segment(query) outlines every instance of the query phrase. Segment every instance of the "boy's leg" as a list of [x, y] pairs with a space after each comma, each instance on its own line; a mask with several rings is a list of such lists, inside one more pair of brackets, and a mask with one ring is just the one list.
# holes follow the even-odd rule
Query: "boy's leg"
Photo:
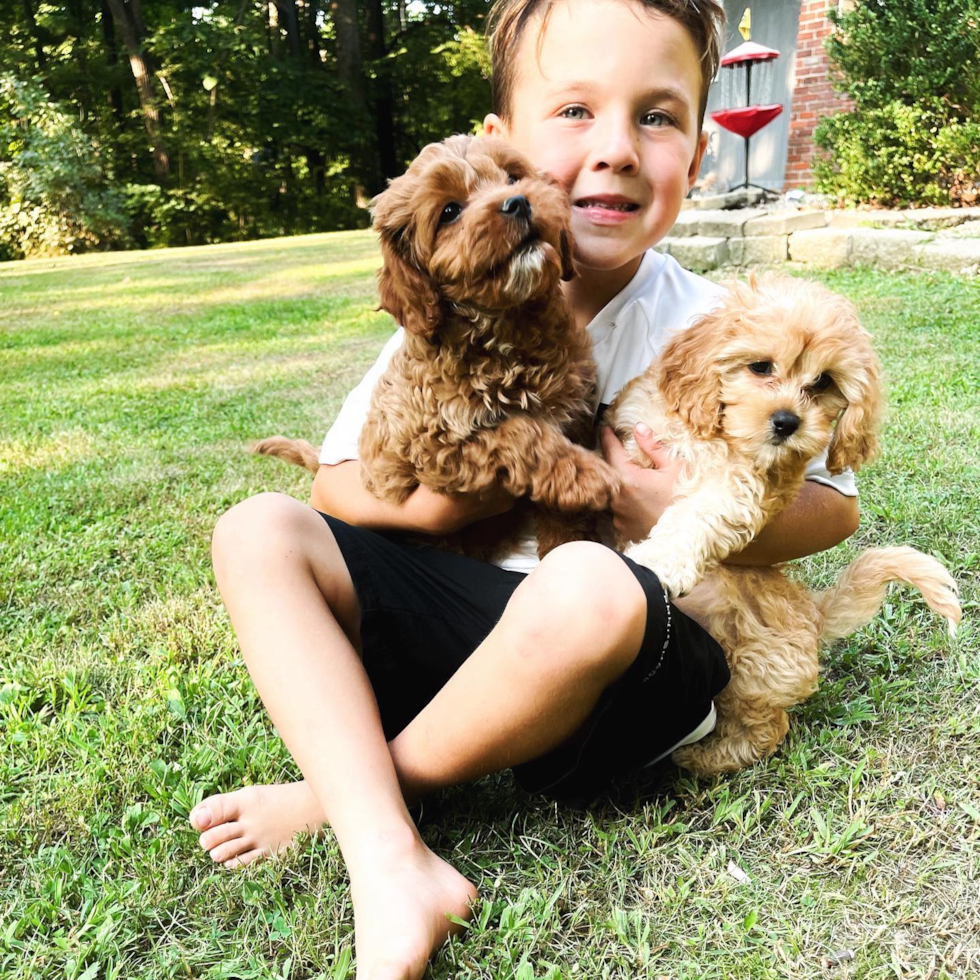
[[389, 745], [402, 783], [422, 793], [470, 780], [535, 759], [564, 742], [588, 718], [604, 690], [628, 669], [643, 643], [647, 617], [646, 594], [626, 564], [610, 549], [588, 542], [577, 542], [554, 549], [515, 591], [498, 624], [419, 715]]
[[[403, 792], [410, 797], [539, 756], [572, 734], [590, 712], [603, 689], [629, 666], [643, 638], [646, 604], [643, 592], [623, 561], [607, 549], [582, 543], [559, 548], [517, 589], [497, 627], [427, 709], [390, 745]], [[289, 845], [297, 831], [318, 829], [326, 818], [309, 786], [303, 783], [245, 788], [204, 800], [208, 812], [203, 822], [197, 808], [191, 819], [214, 860], [236, 866]], [[324, 595], [349, 635], [353, 635], [359, 616], [349, 572], [333, 540], [328, 553], [316, 554]], [[342, 581], [342, 587], [331, 587], [332, 579]]]
[[465, 916], [476, 889], [423, 844], [406, 809], [371, 688], [358, 655], [325, 599], [339, 588], [330, 559], [336, 543], [318, 514], [288, 497], [264, 495], [242, 503], [223, 517], [215, 531], [213, 546], [215, 575], [253, 680], [274, 723], [312, 789], [336, 835], [351, 878], [359, 979], [420, 977], [433, 950], [442, 944], [452, 928], [445, 913]]

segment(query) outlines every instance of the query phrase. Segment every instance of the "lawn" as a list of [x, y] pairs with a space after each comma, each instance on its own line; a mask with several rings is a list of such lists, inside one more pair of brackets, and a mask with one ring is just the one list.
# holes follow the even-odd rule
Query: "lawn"
[[[209, 534], [220, 513], [253, 492], [278, 489], [306, 499], [309, 474], [247, 453], [248, 440], [278, 432], [318, 439], [391, 330], [389, 318], [373, 309], [377, 248], [367, 232], [234, 245], [0, 265], [0, 975], [4, 978], [339, 978], [351, 976], [352, 919], [345, 875], [334, 840], [306, 841], [289, 857], [236, 872], [216, 870], [186, 825], [189, 808], [209, 792], [298, 775], [253, 692], [211, 576]], [[481, 886], [474, 924], [434, 962], [435, 978], [927, 978], [980, 977], [980, 718], [976, 575], [980, 564], [980, 282], [938, 274], [850, 271], [821, 276], [856, 302], [884, 360], [890, 399], [882, 457], [861, 476], [862, 527], [849, 543], [803, 564], [809, 581], [824, 584], [861, 546], [905, 542], [942, 558], [963, 585], [966, 619], [955, 641], [916, 597], [896, 590], [875, 623], [830, 651], [820, 692], [796, 713], [789, 739], [775, 759], [733, 777], [701, 783], [677, 773], [649, 800], [622, 799], [579, 812], [520, 794], [508, 773], [448, 792], [425, 806], [425, 840]]]

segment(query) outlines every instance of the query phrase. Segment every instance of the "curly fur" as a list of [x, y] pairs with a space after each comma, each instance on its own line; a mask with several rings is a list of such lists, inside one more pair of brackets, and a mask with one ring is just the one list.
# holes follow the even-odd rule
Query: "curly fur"
[[[643, 420], [685, 463], [672, 506], [664, 514], [647, 539], [629, 546], [627, 555], [655, 571], [672, 597], [688, 593], [710, 568], [747, 545], [765, 524], [795, 497], [804, 480], [807, 462], [830, 446], [828, 468], [837, 472], [848, 466], [856, 471], [874, 452], [881, 404], [879, 365], [870, 342], [850, 303], [815, 283], [775, 275], [736, 284], [718, 308], [669, 341], [658, 363], [623, 389], [606, 416], [637, 460], [633, 426]], [[799, 422], [792, 434], [780, 435], [776, 419], [788, 415]]]
[[815, 593], [789, 577], [782, 568], [718, 567], [704, 583], [699, 605], [707, 619], [707, 627], [726, 652], [732, 680], [716, 699], [718, 719], [714, 732], [699, 743], [674, 751], [673, 761], [703, 777], [741, 769], [773, 754], [788, 733], [789, 718], [786, 709], [807, 699], [817, 688], [821, 645], [847, 635], [870, 621], [880, 608], [889, 582], [903, 582], [918, 589], [932, 610], [947, 619], [951, 634], [961, 617], [956, 583], [938, 560], [905, 546], [866, 550], [849, 565], [831, 588]]
[[[920, 589], [930, 606], [954, 624], [961, 618], [954, 582], [939, 562], [910, 548], [871, 549], [857, 558], [832, 589], [814, 595], [778, 568], [742, 568], [718, 565], [729, 555], [741, 550], [800, 491], [808, 461], [827, 448], [829, 470], [858, 469], [875, 452], [881, 403], [879, 363], [851, 304], [818, 285], [788, 277], [771, 276], [735, 286], [717, 310], [671, 340], [656, 366], [626, 387], [611, 407], [607, 417], [638, 463], [650, 465], [632, 438], [635, 424], [643, 420], [684, 464], [676, 496], [647, 539], [628, 548], [626, 554], [655, 571], [673, 597], [689, 593], [711, 572], [695, 597], [710, 631], [725, 649], [732, 680], [716, 701], [719, 722], [711, 737], [674, 753], [674, 761], [704, 776], [739, 769], [773, 753], [789, 729], [786, 710], [816, 690], [821, 642], [847, 635], [875, 615], [890, 581], [904, 581]], [[777, 413], [792, 413], [799, 425], [786, 437], [776, 429]]]
[[[588, 333], [576, 328], [565, 306], [559, 283], [573, 276], [569, 201], [559, 186], [502, 141], [459, 136], [425, 147], [406, 172], [373, 201], [374, 228], [379, 234], [383, 263], [378, 279], [380, 305], [405, 327], [405, 339], [378, 383], [358, 444], [363, 482], [378, 497], [401, 503], [419, 484], [444, 493], [480, 492], [499, 484], [516, 497], [530, 497], [537, 524], [539, 556], [565, 541], [595, 535], [594, 521], [583, 512], [605, 509], [619, 485], [615, 471], [582, 444], [591, 442], [595, 372]], [[462, 547], [485, 558], [504, 552], [521, 531], [526, 508], [462, 535]], [[259, 441], [252, 451], [280, 457], [317, 472], [317, 452], [308, 442], [279, 436]], [[440, 220], [450, 203], [461, 209], [453, 221]], [[527, 209], [508, 208], [507, 201], [520, 197]]]
[[[379, 279], [380, 304], [406, 327], [406, 337], [379, 382], [358, 444], [364, 484], [378, 496], [401, 503], [420, 484], [444, 493], [480, 492], [499, 484], [512, 494], [564, 512], [606, 508], [617, 485], [615, 473], [600, 457], [568, 438], [591, 430], [594, 371], [588, 334], [574, 326], [561, 295], [560, 280], [571, 275], [568, 201], [561, 189], [500, 140], [455, 137], [427, 147], [374, 203], [374, 223], [382, 244], [384, 263]], [[557, 543], [555, 522], [539, 538], [539, 554]], [[527, 202], [527, 215], [508, 208], [507, 203], [518, 196]], [[453, 221], [439, 221], [450, 203], [461, 210]]]

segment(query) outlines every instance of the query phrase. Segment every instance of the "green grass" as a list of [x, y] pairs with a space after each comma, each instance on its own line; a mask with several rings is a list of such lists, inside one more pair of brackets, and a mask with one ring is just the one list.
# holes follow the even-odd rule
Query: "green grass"
[[[251, 493], [277, 488], [306, 499], [308, 474], [246, 453], [248, 440], [278, 432], [318, 439], [391, 330], [387, 316], [373, 311], [376, 248], [366, 232], [272, 242], [0, 265], [0, 976], [6, 978], [340, 978], [350, 975], [352, 921], [345, 874], [333, 839], [307, 843], [287, 858], [233, 873], [215, 870], [185, 823], [189, 808], [207, 792], [297, 775], [253, 691], [211, 577], [209, 533], [221, 512]], [[789, 740], [776, 758], [734, 777], [701, 784], [680, 774], [647, 802], [622, 800], [579, 813], [521, 795], [506, 773], [428, 803], [422, 831], [431, 845], [479, 883], [483, 897], [467, 935], [444, 950], [432, 969], [434, 977], [928, 978], [980, 977], [980, 720], [976, 574], [980, 563], [980, 411], [980, 283], [941, 275], [847, 271], [821, 277], [856, 302], [884, 357], [891, 403], [881, 459], [861, 477], [863, 519], [855, 540], [806, 564], [808, 578], [823, 584], [863, 545], [906, 542], [943, 558], [963, 585], [967, 620], [954, 642], [920, 602], [896, 591], [875, 623], [831, 652], [820, 693], [798, 710]], [[828, 968], [821, 959], [846, 948], [855, 958]]]

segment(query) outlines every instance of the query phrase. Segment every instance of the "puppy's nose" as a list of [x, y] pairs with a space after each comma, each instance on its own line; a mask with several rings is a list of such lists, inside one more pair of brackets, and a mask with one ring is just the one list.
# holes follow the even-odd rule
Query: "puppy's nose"
[[784, 440], [793, 434], [798, 428], [800, 424], [800, 418], [793, 412], [786, 410], [779, 410], [771, 415], [771, 424], [774, 433], [779, 440]]
[[531, 216], [531, 207], [530, 203], [526, 197], [522, 195], [516, 195], [508, 198], [504, 201], [500, 210], [504, 214], [512, 218], [521, 218], [525, 220], [529, 220]]

